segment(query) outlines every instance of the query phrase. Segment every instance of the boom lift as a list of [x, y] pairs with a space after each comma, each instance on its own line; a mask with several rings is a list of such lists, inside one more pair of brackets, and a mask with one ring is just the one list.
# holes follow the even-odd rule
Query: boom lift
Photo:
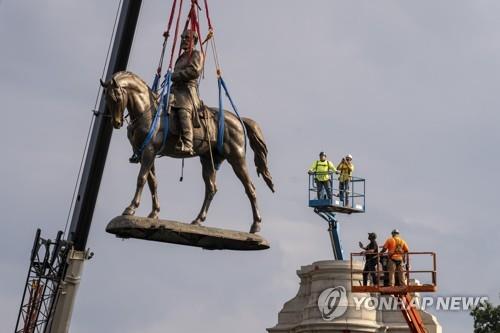
[[[419, 312], [413, 301], [414, 293], [421, 292], [435, 292], [437, 288], [436, 278], [437, 274], [436, 265], [436, 254], [433, 252], [408, 252], [406, 256], [405, 264], [406, 268], [404, 272], [406, 283], [398, 286], [388, 286], [388, 275], [389, 273], [387, 269], [381, 269], [383, 261], [388, 260], [387, 256], [377, 254], [377, 270], [374, 272], [378, 278], [376, 283], [369, 286], [354, 285], [354, 274], [359, 274], [363, 273], [359, 269], [355, 269], [353, 263], [356, 257], [364, 257], [365, 253], [351, 253], [351, 292], [376, 293], [390, 295], [397, 297], [401, 311], [412, 333], [425, 333], [427, 332]], [[432, 269], [428, 270], [410, 270], [411, 258], [419, 257], [424, 260], [431, 257]], [[412, 274], [430, 274], [430, 282], [423, 284], [411, 282]], [[373, 272], [369, 271], [368, 274]]]
[[[314, 212], [326, 221], [327, 221], [329, 226], [328, 230], [332, 246], [334, 257], [337, 260], [344, 260], [343, 252], [339, 234], [339, 223], [336, 217], [337, 213], [344, 214], [361, 213], [365, 213], [365, 180], [357, 177], [352, 177], [349, 183], [349, 191], [343, 195], [340, 192], [338, 180], [336, 180], [333, 173], [330, 173], [329, 181], [332, 194], [331, 198], [327, 197], [326, 193], [319, 192], [316, 181], [316, 173], [309, 174], [309, 207], [314, 208]], [[437, 290], [436, 279], [436, 254], [432, 252], [411, 252], [406, 255], [406, 267], [410, 268], [410, 258], [418, 256], [427, 258], [430, 256], [432, 260], [432, 270], [412, 270], [408, 269], [405, 271], [406, 281], [410, 281], [412, 274], [430, 274], [431, 278], [430, 283], [424, 284], [409, 284], [402, 286], [397, 286], [391, 287], [381, 283], [389, 272], [386, 270], [380, 270], [381, 265], [377, 265], [377, 271], [375, 272], [379, 278], [377, 284], [368, 286], [354, 285], [354, 281], [360, 281], [354, 279], [354, 274], [360, 274], [363, 272], [353, 267], [353, 262], [356, 257], [364, 257], [365, 253], [351, 253], [351, 292], [378, 293], [388, 295], [394, 295], [399, 300], [400, 308], [411, 332], [416, 333], [427, 333], [419, 312], [413, 305], [413, 294], [417, 292], [434, 292]], [[376, 259], [380, 262], [379, 254]]]
[[329, 176], [330, 187], [332, 190], [332, 197], [329, 199], [324, 191], [318, 191], [316, 180], [316, 173], [309, 173], [309, 198], [308, 202], [310, 207], [314, 208], [314, 212], [323, 219], [328, 222], [328, 230], [332, 246], [334, 257], [337, 260], [344, 260], [343, 252], [339, 234], [339, 223], [336, 217], [336, 213], [344, 214], [361, 213], [365, 213], [365, 179], [357, 177], [351, 177], [348, 188], [344, 196], [341, 192], [338, 179], [335, 179], [334, 174], [330, 171]]

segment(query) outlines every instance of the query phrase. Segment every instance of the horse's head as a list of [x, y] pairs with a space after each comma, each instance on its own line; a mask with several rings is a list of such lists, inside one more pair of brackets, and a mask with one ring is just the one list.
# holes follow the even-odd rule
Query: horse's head
[[124, 120], [124, 111], [126, 107], [127, 96], [125, 91], [113, 77], [112, 79], [107, 82], [100, 81], [104, 91], [106, 102], [111, 114], [111, 121], [114, 128], [118, 129], [122, 127]]

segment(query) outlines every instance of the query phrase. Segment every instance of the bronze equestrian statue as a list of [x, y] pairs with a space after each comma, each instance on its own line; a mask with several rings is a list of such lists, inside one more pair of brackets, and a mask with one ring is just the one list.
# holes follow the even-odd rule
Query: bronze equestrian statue
[[[195, 68], [189, 64], [188, 68], [178, 66], [182, 59], [182, 54], [176, 64], [172, 77], [174, 84], [174, 98], [177, 102], [173, 101], [170, 117], [167, 141], [163, 143], [164, 125], [162, 120], [153, 137], [145, 147], [139, 157], [141, 165], [137, 181], [136, 191], [131, 203], [124, 211], [122, 215], [134, 215], [140, 201], [143, 188], [147, 181], [152, 195], [152, 210], [148, 218], [158, 218], [160, 207], [158, 196], [154, 162], [157, 155], [178, 158], [199, 156], [202, 166], [202, 174], [205, 185], [205, 196], [200, 212], [192, 224], [200, 225], [206, 218], [210, 204], [216, 192], [216, 171], [223, 161], [227, 160], [242, 183], [252, 206], [253, 222], [249, 232], [255, 233], [261, 230], [261, 216], [257, 205], [255, 188], [249, 176], [245, 155], [245, 130], [236, 115], [228, 111], [224, 111], [224, 137], [222, 153], [217, 150], [217, 109], [205, 107], [192, 100], [196, 88], [194, 76]], [[124, 109], [128, 110], [130, 122], [126, 133], [135, 152], [142, 145], [150, 129], [158, 104], [158, 97], [140, 77], [128, 71], [116, 72], [107, 83], [102, 83], [107, 105], [110, 111], [112, 124], [115, 129], [121, 128], [124, 121]], [[262, 177], [270, 189], [274, 192], [274, 186], [267, 164], [267, 148], [260, 128], [256, 122], [248, 118], [242, 118], [251, 147], [254, 152], [254, 160], [258, 175]], [[199, 116], [200, 126], [193, 128], [190, 117]], [[195, 56], [194, 49], [191, 55], [191, 61], [198, 62], [201, 55]], [[189, 90], [189, 95], [181, 95]], [[177, 112], [179, 119], [174, 121]], [[194, 107], [202, 106], [200, 111]], [[185, 85], [186, 81], [194, 84]]]

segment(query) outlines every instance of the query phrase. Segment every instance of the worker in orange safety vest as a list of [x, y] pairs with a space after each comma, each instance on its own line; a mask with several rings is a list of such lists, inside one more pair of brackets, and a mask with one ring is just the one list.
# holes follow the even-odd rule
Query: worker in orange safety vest
[[388, 259], [389, 283], [390, 286], [395, 286], [395, 279], [396, 281], [396, 285], [401, 286], [406, 285], [403, 267], [405, 254], [408, 253], [409, 249], [407, 243], [400, 237], [400, 233], [398, 229], [394, 229], [391, 233], [392, 237], [388, 238], [385, 242], [383, 247], [380, 253], [384, 253], [387, 251], [388, 255]]

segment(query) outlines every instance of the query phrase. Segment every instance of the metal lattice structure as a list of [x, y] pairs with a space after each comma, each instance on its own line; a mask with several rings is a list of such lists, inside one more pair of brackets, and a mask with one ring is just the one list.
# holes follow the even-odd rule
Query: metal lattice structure
[[62, 238], [63, 232], [59, 231], [54, 241], [42, 238], [40, 228], [36, 233], [33, 247], [30, 259], [30, 264], [22, 299], [16, 324], [15, 333], [50, 333], [50, 328], [46, 326], [50, 321], [59, 286], [64, 277], [67, 265], [67, 256], [70, 248], [67, 243]]

